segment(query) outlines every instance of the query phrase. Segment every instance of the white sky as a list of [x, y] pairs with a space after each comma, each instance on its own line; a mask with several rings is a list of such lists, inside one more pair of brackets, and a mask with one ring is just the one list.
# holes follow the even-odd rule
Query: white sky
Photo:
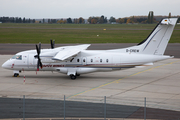
[[173, 15], [180, 15], [180, 0], [0, 0], [0, 17], [4, 16], [15, 17], [24, 17], [33, 19], [34, 18], [69, 18], [67, 17], [76, 18], [82, 17], [84, 18], [88, 18], [91, 16], [99, 16], [103, 15], [109, 19], [112, 16], [116, 18], [129, 17], [129, 16], [138, 15], [148, 15], [149, 11], [154, 11], [154, 15], [168, 15], [170, 11], [172, 16]]

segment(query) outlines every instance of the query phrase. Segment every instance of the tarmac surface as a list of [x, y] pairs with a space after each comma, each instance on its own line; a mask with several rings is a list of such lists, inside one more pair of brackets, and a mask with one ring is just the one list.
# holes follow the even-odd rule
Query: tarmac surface
[[[146, 96], [147, 115], [146, 119], [176, 119], [180, 118], [180, 59], [176, 58], [172, 59], [166, 60], [154, 63], [154, 65], [149, 67], [128, 69], [127, 70], [110, 72], [101, 72], [86, 74], [82, 75], [75, 80], [71, 80], [68, 76], [60, 73], [52, 72], [32, 72], [25, 72], [20, 73], [20, 77], [12, 77], [14, 71], [7, 70], [0, 67], [0, 113], [1, 111], [0, 118], [18, 118], [22, 115], [22, 96], [26, 94], [26, 117], [63, 117], [63, 103], [64, 95], [66, 96], [67, 106], [67, 116], [72, 117], [99, 117], [103, 118], [104, 110], [103, 112], [104, 104], [104, 96], [106, 96], [107, 110], [107, 117], [120, 118], [144, 118], [143, 112], [144, 100]], [[13, 55], [1, 55], [0, 56], [0, 64], [2, 64]], [[179, 47], [170, 47], [170, 51], [176, 51], [171, 53], [171, 55], [179, 53]], [[20, 46], [20, 44], [14, 44], [15, 50], [9, 50], [9, 54], [16, 50], [20, 52], [22, 48], [16, 46]], [[111, 44], [104, 46], [99, 44], [94, 46], [94, 48], [102, 46], [107, 49], [111, 47]], [[175, 46], [180, 44], [172, 44]], [[21, 100], [19, 104], [17, 100]], [[56, 107], [60, 105], [60, 109]], [[13, 116], [8, 117], [9, 114]], [[24, 74], [25, 76], [25, 83], [24, 80]], [[6, 48], [5, 44], [3, 47]]]

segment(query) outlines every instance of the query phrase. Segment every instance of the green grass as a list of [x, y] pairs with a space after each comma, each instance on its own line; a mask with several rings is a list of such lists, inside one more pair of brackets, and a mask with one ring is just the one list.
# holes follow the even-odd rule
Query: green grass
[[[40, 42], [45, 43], [49, 43], [50, 38], [51, 39], [55, 39], [57, 44], [58, 43], [138, 43], [145, 39], [156, 25], [157, 24], [140, 24], [136, 25], [116, 24], [94, 24], [96, 25], [88, 24], [16, 24], [8, 23], [6, 24], [0, 24], [0, 43], [36, 43]], [[173, 43], [180, 43], [180, 25], [176, 25], [175, 29], [172, 35], [170, 42]], [[102, 29], [107, 29], [105, 30]]]

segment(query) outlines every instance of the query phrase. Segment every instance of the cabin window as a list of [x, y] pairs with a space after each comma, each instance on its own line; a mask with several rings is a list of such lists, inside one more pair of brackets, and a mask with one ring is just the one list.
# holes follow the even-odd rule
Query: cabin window
[[83, 62], [85, 62], [85, 59], [83, 59]]
[[106, 59], [107, 64], [108, 63], [108, 59]]
[[100, 62], [102, 62], [102, 59], [100, 59]]
[[77, 63], [78, 62], [81, 60], [77, 59]]
[[93, 59], [91, 59], [91, 62], [93, 62]]

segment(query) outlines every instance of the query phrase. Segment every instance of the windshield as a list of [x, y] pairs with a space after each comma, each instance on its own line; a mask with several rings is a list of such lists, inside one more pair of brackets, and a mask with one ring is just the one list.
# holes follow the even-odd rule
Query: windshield
[[11, 59], [23, 60], [22, 59], [22, 55], [14, 55]]

